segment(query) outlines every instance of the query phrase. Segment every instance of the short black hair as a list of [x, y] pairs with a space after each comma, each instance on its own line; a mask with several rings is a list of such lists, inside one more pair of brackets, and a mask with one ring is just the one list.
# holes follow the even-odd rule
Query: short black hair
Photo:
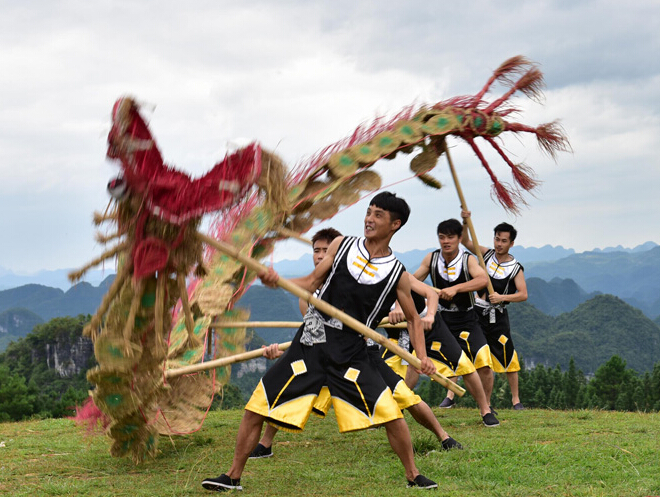
[[399, 220], [401, 221], [401, 228], [405, 225], [410, 215], [410, 208], [404, 199], [396, 196], [396, 194], [385, 191], [378, 194], [372, 198], [370, 204], [387, 211], [390, 213], [390, 217], [392, 221]]
[[328, 242], [326, 243], [331, 243], [336, 237], [342, 236], [340, 232], [335, 229], [330, 227], [330, 228], [321, 229], [314, 234], [312, 238], [312, 245], [314, 245], [317, 241], [322, 240]]
[[452, 218], [452, 219], [445, 220], [439, 223], [437, 227], [437, 234], [452, 235], [456, 235], [461, 236], [463, 231], [463, 227], [461, 223], [456, 219]]
[[499, 232], [508, 232], [510, 236], [510, 240], [511, 242], [515, 241], [517, 235], [517, 231], [511, 224], [504, 222], [503, 222], [499, 224], [494, 228], [494, 234], [497, 234]]

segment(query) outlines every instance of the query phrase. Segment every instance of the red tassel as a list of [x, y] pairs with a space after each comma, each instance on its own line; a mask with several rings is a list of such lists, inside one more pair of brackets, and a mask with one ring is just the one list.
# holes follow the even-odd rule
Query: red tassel
[[85, 426], [88, 434], [98, 433], [105, 430], [109, 426], [111, 421], [95, 404], [92, 397], [90, 396], [85, 401], [82, 406], [75, 406], [76, 415], [68, 418], [73, 420], [78, 426]]
[[514, 180], [523, 190], [530, 191], [538, 187], [539, 183], [534, 177], [533, 171], [528, 167], [522, 164], [514, 164], [499, 146], [499, 145], [493, 138], [485, 136], [485, 138], [498, 153], [506, 163], [510, 166]]
[[495, 81], [500, 81], [505, 83], [510, 86], [515, 84], [511, 77], [514, 74], [520, 74], [524, 68], [533, 65], [526, 57], [519, 55], [510, 58], [503, 63], [498, 67], [479, 93], [475, 95], [475, 99], [481, 100]]
[[[485, 158], [474, 141], [470, 136], [462, 136], [470, 145], [489, 175], [493, 184], [492, 193], [497, 200], [505, 209], [515, 213], [519, 213], [519, 210], [514, 199], [514, 195], [512, 191], [499, 181], [491, 169]], [[521, 201], [520, 196], [516, 196], [516, 200]]]
[[[492, 188], [492, 194], [501, 205], [507, 210], [516, 214], [519, 214], [519, 209], [513, 197], [514, 196], [513, 192], [504, 185], [495, 179]], [[516, 200], [520, 200], [519, 198]]]
[[555, 122], [543, 124], [537, 127], [535, 131], [540, 148], [556, 161], [556, 152], [572, 152], [572, 149], [562, 127], [555, 120]]
[[484, 109], [484, 112], [488, 113], [492, 112], [509, 99], [515, 92], [520, 91], [530, 98], [537, 100], [542, 97], [542, 91], [544, 84], [542, 72], [537, 67], [532, 67], [526, 72], [521, 77], [505, 94]]
[[535, 189], [539, 186], [540, 182], [534, 178], [533, 170], [524, 164], [516, 164], [512, 169], [512, 173], [514, 180], [523, 190], [527, 191], [531, 191]]

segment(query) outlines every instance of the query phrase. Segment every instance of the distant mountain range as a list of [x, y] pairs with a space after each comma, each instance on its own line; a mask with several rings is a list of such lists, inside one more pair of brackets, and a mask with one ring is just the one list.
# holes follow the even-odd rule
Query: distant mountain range
[[[30, 284], [35, 284], [62, 289], [65, 291], [72, 287], [72, 285], [68, 278], [68, 274], [73, 269], [44, 270], [31, 274], [17, 274], [5, 268], [0, 267], [0, 290], [4, 290]], [[104, 281], [107, 277], [115, 273], [114, 265], [103, 270], [93, 269], [87, 272], [83, 281], [96, 287]]]
[[33, 312], [23, 308], [13, 308], [0, 313], [0, 351], [4, 350], [10, 341], [14, 340], [19, 337], [23, 337], [30, 333], [35, 326], [44, 322], [42, 318]]
[[[594, 372], [596, 368], [616, 353], [639, 371], [650, 370], [660, 356], [660, 315], [654, 322], [623, 300], [611, 295], [587, 294], [571, 280], [557, 280], [549, 284], [541, 280], [531, 281], [534, 293], [542, 295], [535, 304], [534, 299], [524, 303], [509, 305], [509, 312], [515, 342], [528, 366], [539, 363], [552, 367], [559, 364], [566, 369], [572, 355], [576, 359], [576, 364], [586, 372]], [[281, 289], [274, 290], [259, 286], [252, 286], [238, 304], [251, 309], [251, 321], [301, 321], [296, 298]], [[259, 328], [253, 331], [268, 343], [290, 341], [297, 329]]]
[[527, 278], [536, 277], [551, 282], [554, 278], [574, 280], [584, 291], [606, 293], [618, 296], [630, 304], [640, 309], [648, 316], [654, 318], [660, 314], [660, 246], [655, 246], [649, 250], [641, 252], [587, 252], [572, 255], [554, 262], [533, 262], [525, 265], [525, 274]]
[[43, 320], [47, 321], [55, 317], [70, 316], [76, 316], [80, 314], [93, 314], [99, 306], [103, 296], [116, 276], [110, 274], [98, 287], [86, 282], [78, 283], [65, 292], [59, 288], [55, 288], [36, 284], [28, 284], [16, 288], [0, 291], [0, 313], [11, 309], [20, 308], [28, 310], [37, 315]]
[[[525, 275], [530, 285], [530, 302], [551, 315], [569, 311], [579, 304], [600, 293], [609, 293], [640, 309], [649, 317], [654, 318], [660, 315], [660, 246], [652, 241], [633, 248], [612, 247], [577, 254], [571, 249], [547, 246], [540, 248], [513, 247], [512, 253], [525, 266]], [[274, 264], [275, 269], [284, 276], [301, 276], [312, 270], [311, 256], [304, 256], [297, 260], [284, 260]], [[434, 249], [394, 253], [410, 272], [417, 269], [423, 257]]]
[[[30, 284], [37, 284], [67, 290], [72, 286], [68, 278], [68, 273], [73, 269], [42, 270], [33, 274], [17, 274], [6, 268], [0, 266], [0, 291]], [[552, 262], [576, 254], [574, 249], [548, 245], [539, 248], [535, 247], [516, 246], [512, 247], [512, 254], [523, 264], [534, 262]], [[275, 263], [275, 267], [282, 275], [295, 276], [306, 274], [312, 269], [311, 256], [303, 256], [296, 260], [285, 259]], [[417, 268], [424, 255], [435, 250], [436, 246], [427, 249], [415, 250], [403, 253], [394, 252], [409, 270]], [[620, 245], [616, 247], [596, 248], [589, 252], [583, 253], [606, 253], [617, 252], [634, 253], [645, 252], [659, 245], [655, 242], [649, 241], [632, 248], [625, 248]], [[86, 273], [84, 281], [94, 286], [101, 284], [106, 278], [114, 273], [114, 268], [92, 269]]]
[[[560, 247], [518, 248], [520, 255], [516, 254], [524, 264], [529, 296], [528, 304], [548, 317], [557, 316], [573, 311], [576, 307], [602, 294], [612, 294], [639, 310], [660, 325], [660, 245], [649, 243], [622, 252], [608, 249], [569, 255], [552, 261], [525, 262], [526, 255], [532, 258], [546, 249], [558, 256], [567, 250]], [[94, 314], [114, 277], [106, 274], [104, 279], [96, 286], [86, 282], [79, 283], [65, 291], [59, 288], [32, 283], [0, 291], [0, 352], [9, 341], [26, 335], [34, 325], [61, 316], [76, 316], [80, 314]], [[252, 320], [272, 320], [274, 311], [283, 320], [300, 320], [296, 298], [283, 291], [274, 292], [255, 283], [239, 303], [252, 311]], [[274, 266], [283, 276], [290, 277], [308, 273], [312, 268], [311, 256], [305, 256], [296, 261], [280, 261]], [[425, 254], [433, 249], [411, 251], [397, 255], [407, 268], [414, 271]], [[269, 341], [287, 341], [291, 335], [291, 330], [274, 329], [262, 331], [268, 334]], [[547, 258], [551, 252], [543, 252]]]
[[[534, 294], [541, 295], [537, 305], [550, 305], [556, 317], [528, 302], [510, 305], [509, 310], [514, 340], [521, 356], [527, 366], [542, 364], [548, 367], [559, 365], [566, 368], [571, 357], [575, 359], [577, 367], [589, 374], [615, 354], [623, 358], [629, 366], [640, 372], [649, 371], [660, 357], [660, 315], [653, 322], [641, 312], [615, 296], [586, 294], [574, 281], [557, 279], [549, 283], [531, 278], [530, 283]], [[254, 284], [237, 304], [251, 311], [250, 321], [301, 321], [296, 298], [281, 289], [273, 290]], [[14, 308], [0, 312], [0, 353], [10, 341], [27, 335], [32, 326], [41, 323], [41, 318], [30, 310]], [[253, 344], [283, 342], [291, 339], [296, 330], [279, 328], [254, 328]], [[21, 289], [23, 299], [30, 300], [39, 295], [51, 296], [56, 294], [36, 285]], [[240, 367], [235, 371], [247, 376], [241, 382], [248, 391], [254, 386], [252, 376], [259, 377], [263, 368], [254, 371]], [[76, 291], [90, 291], [90, 287], [82, 286]], [[0, 291], [0, 305], [7, 295]], [[562, 306], [573, 308], [562, 313]], [[578, 304], [574, 302], [586, 299]]]

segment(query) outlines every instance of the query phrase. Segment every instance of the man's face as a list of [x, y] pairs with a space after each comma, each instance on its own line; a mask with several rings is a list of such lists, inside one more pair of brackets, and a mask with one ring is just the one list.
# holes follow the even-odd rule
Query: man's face
[[315, 267], [323, 260], [327, 253], [328, 248], [330, 243], [325, 240], [320, 239], [316, 241], [313, 245], [313, 261]]
[[398, 229], [399, 220], [393, 221], [392, 222], [390, 212], [378, 207], [374, 205], [370, 205], [367, 209], [366, 215], [364, 221], [364, 236], [368, 239], [385, 238], [394, 230]]
[[454, 255], [458, 250], [461, 238], [459, 235], [451, 234], [447, 234], [439, 233], [438, 236], [439, 242], [443, 255]]
[[510, 240], [510, 232], [496, 232], [494, 237], [493, 244], [496, 255], [506, 255], [514, 244], [514, 242]]

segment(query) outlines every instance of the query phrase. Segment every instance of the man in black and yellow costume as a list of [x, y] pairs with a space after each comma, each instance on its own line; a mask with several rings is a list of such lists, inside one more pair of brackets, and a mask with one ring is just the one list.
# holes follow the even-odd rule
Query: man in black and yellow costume
[[[443, 450], [462, 449], [462, 445], [452, 438], [442, 427], [428, 405], [405, 384], [399, 384], [403, 381], [382, 358], [379, 346], [371, 341], [367, 341], [370, 358], [391, 391], [395, 393], [394, 397], [400, 409], [406, 409], [419, 424], [433, 433], [440, 442]], [[324, 259], [330, 244], [334, 239], [342, 234], [335, 229], [329, 227], [318, 231], [312, 238], [313, 258], [315, 268]], [[268, 423], [263, 434], [256, 447], [250, 455], [250, 459], [267, 458], [273, 456], [272, 445], [278, 428]], [[437, 308], [438, 296], [430, 287], [411, 277], [413, 299], [429, 299]], [[327, 387], [323, 387], [311, 411], [319, 417], [325, 417], [331, 405], [331, 398]], [[282, 355], [277, 343], [264, 348], [263, 356], [269, 359], [276, 359]], [[304, 299], [299, 299], [299, 308], [303, 316], [316, 311]], [[433, 319], [425, 318], [421, 320], [426, 335], [433, 325]], [[405, 319], [401, 310], [401, 319]], [[293, 340], [300, 340], [299, 335]]]
[[[511, 224], [501, 223], [494, 228], [493, 248], [479, 246], [495, 293], [490, 294], [485, 290], [479, 293], [479, 297], [476, 301], [476, 309], [480, 324], [489, 345], [494, 371], [498, 373], [506, 373], [512, 396], [512, 405], [515, 410], [525, 409], [519, 398], [518, 373], [520, 366], [518, 356], [511, 335], [508, 313], [506, 307], [511, 302], [521, 302], [527, 300], [527, 290], [523, 267], [509, 252], [516, 239], [517, 231]], [[477, 250], [470, 238], [466, 222], [464, 221], [462, 244], [473, 253]], [[470, 216], [470, 211], [462, 211], [461, 215], [466, 221]], [[493, 388], [485, 392], [489, 402]]]
[[[430, 275], [433, 286], [439, 290], [439, 304], [438, 308], [441, 319], [435, 319], [438, 323], [433, 333], [441, 337], [436, 341], [450, 345], [451, 341], [441, 336], [447, 337], [446, 330], [442, 333], [443, 322], [453, 337], [476, 370], [480, 381], [473, 381], [472, 375], [466, 385], [478, 405], [483, 423], [487, 427], [499, 427], [499, 422], [491, 411], [485, 392], [492, 391], [493, 378], [489, 348], [474, 311], [474, 292], [485, 287], [487, 283], [487, 276], [474, 257], [460, 249], [462, 226], [457, 219], [449, 219], [438, 224], [437, 233], [441, 248], [426, 255], [413, 276], [422, 282]], [[462, 356], [452, 352], [454, 359], [450, 361], [444, 360], [448, 354], [438, 354], [437, 361], [451, 364], [454, 372], [452, 380], [456, 380]], [[462, 371], [467, 371], [471, 369], [468, 364]]]
[[[240, 479], [249, 455], [257, 444], [264, 420], [289, 431], [302, 431], [317, 397], [324, 386], [328, 387], [340, 432], [346, 432], [384, 425], [391, 446], [403, 464], [408, 485], [421, 488], [438, 488], [436, 483], [420, 474], [415, 465], [410, 433], [391, 391], [370, 360], [366, 342], [362, 336], [339, 321], [315, 309], [306, 315], [300, 336], [260, 381], [247, 405], [238, 433], [232, 465], [226, 473], [216, 478], [208, 478], [201, 483], [208, 490], [242, 489]], [[433, 363], [426, 357], [422, 325], [411, 298], [411, 283], [403, 265], [396, 259], [389, 246], [390, 239], [408, 220], [410, 209], [404, 200], [389, 192], [382, 192], [373, 198], [364, 219], [364, 237], [338, 237], [332, 242], [324, 259], [309, 275], [292, 281], [310, 292], [319, 291], [320, 298], [373, 329], [388, 312], [395, 299], [399, 301], [410, 326], [411, 340], [421, 362], [421, 372], [428, 375], [436, 372]], [[265, 286], [274, 287], [279, 277], [272, 268], [260, 277]]]

